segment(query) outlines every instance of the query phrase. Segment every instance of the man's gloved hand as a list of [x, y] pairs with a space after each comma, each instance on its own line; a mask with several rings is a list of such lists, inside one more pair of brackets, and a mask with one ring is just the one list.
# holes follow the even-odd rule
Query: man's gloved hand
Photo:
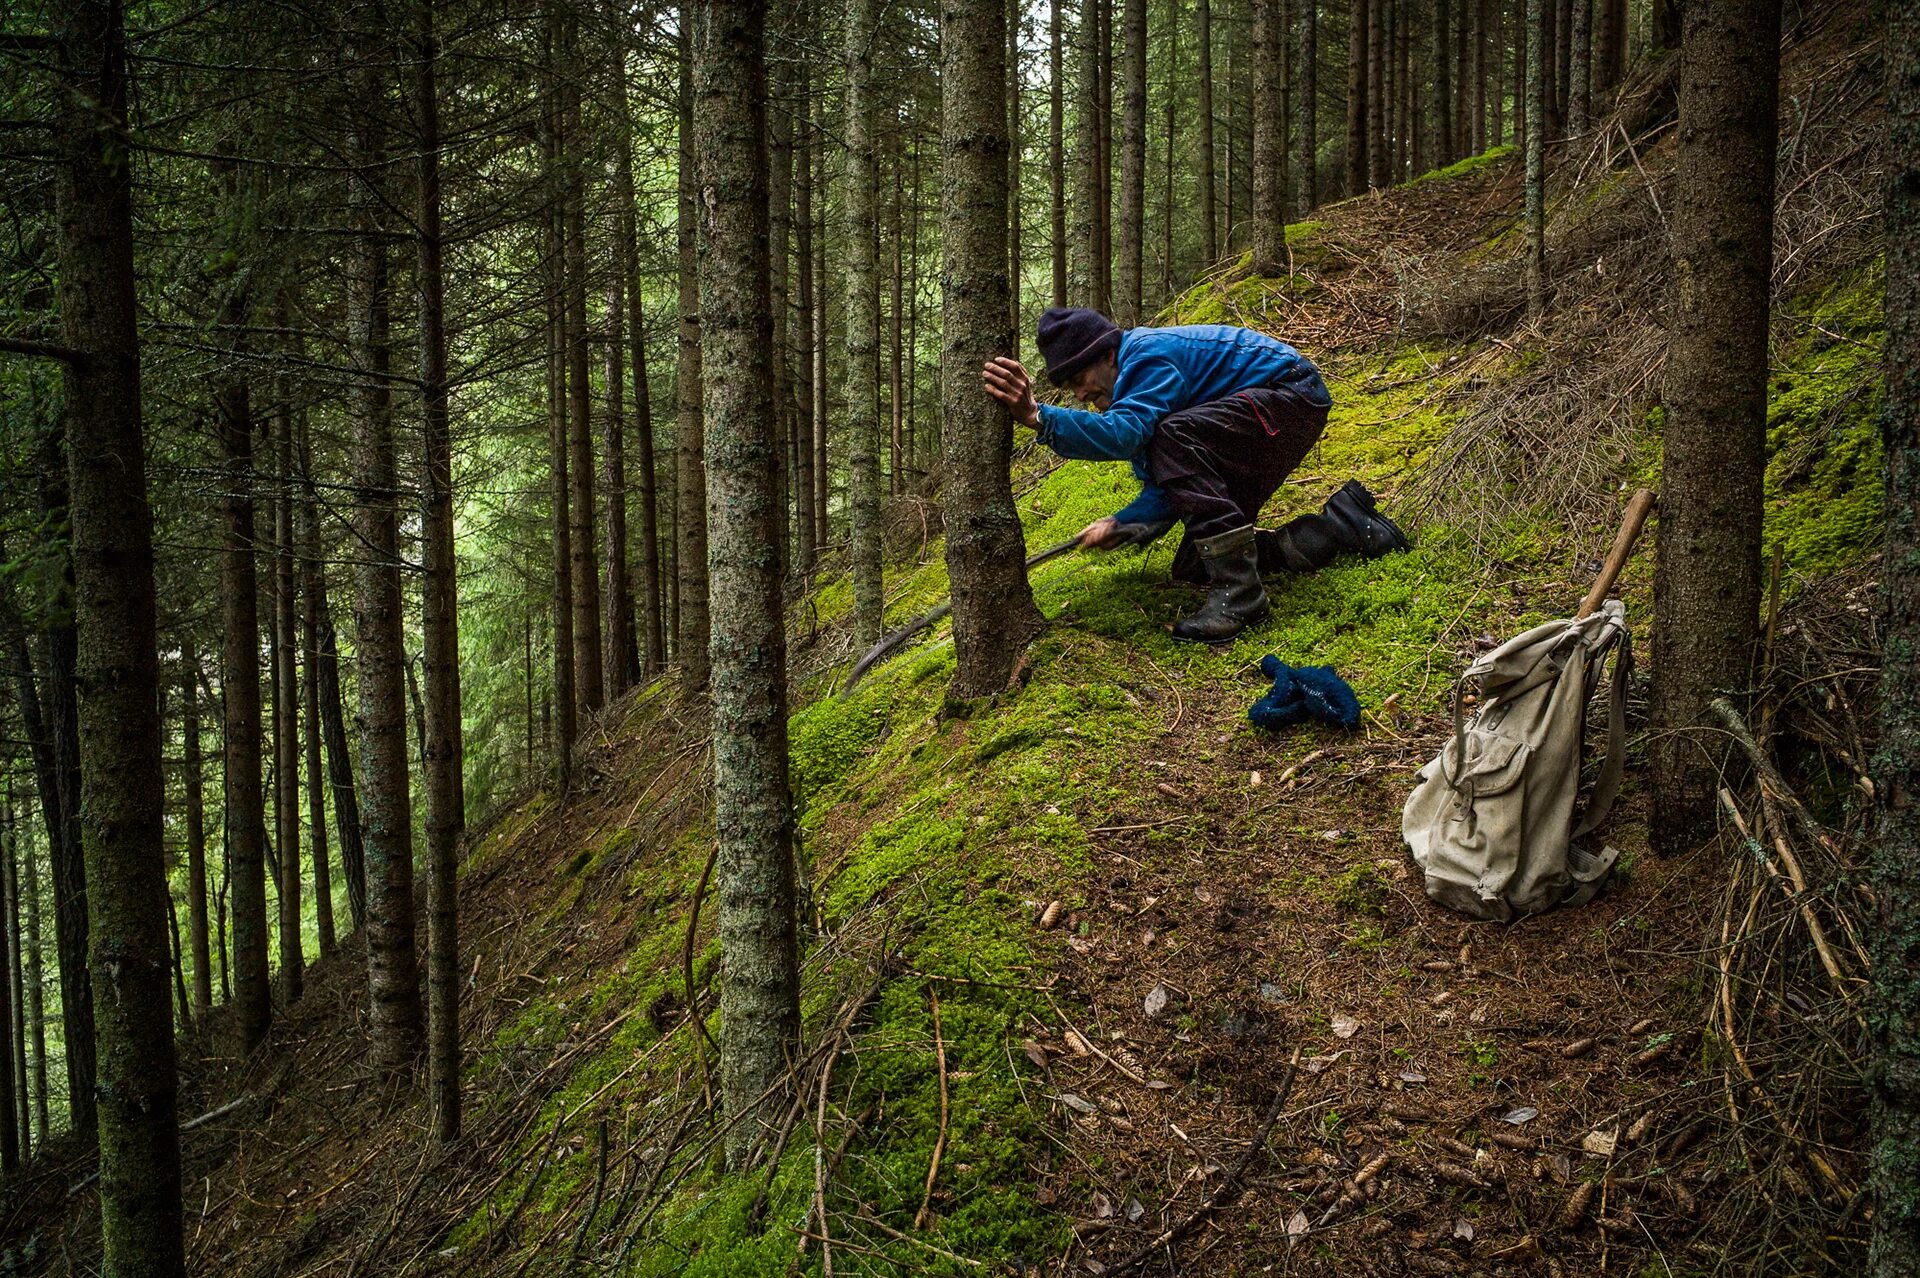
[[1175, 521], [1169, 519], [1144, 523], [1122, 523], [1110, 515], [1091, 524], [1080, 535], [1080, 545], [1086, 548], [1101, 549], [1137, 548], [1147, 546], [1167, 532]]

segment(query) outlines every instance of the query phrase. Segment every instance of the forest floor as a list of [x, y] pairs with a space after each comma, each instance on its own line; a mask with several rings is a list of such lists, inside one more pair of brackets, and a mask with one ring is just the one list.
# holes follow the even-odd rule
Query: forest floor
[[[800, 1088], [761, 1172], [720, 1169], [708, 1079], [716, 946], [698, 892], [712, 839], [703, 724], [667, 681], [639, 691], [590, 723], [574, 796], [531, 795], [472, 833], [462, 896], [467, 1134], [446, 1148], [428, 1141], [418, 1085], [366, 1076], [360, 954], [351, 943], [316, 965], [264, 1048], [243, 1062], [221, 1054], [218, 1019], [182, 1045], [184, 1133], [190, 1272], [243, 1276], [757, 1274], [834, 1273], [1117, 1273], [1168, 1228], [1186, 1227], [1136, 1263], [1142, 1274], [1692, 1274], [1839, 1270], [1861, 1251], [1857, 1215], [1829, 1236], [1794, 1234], [1775, 1197], [1796, 1187], [1749, 1176], [1702, 1020], [1703, 976], [1728, 853], [1652, 857], [1639, 752], [1606, 835], [1622, 867], [1599, 901], [1509, 926], [1471, 923], [1430, 904], [1398, 834], [1401, 803], [1445, 733], [1451, 678], [1489, 644], [1576, 605], [1628, 486], [1658, 473], [1644, 411], [1585, 440], [1605, 463], [1543, 502], [1520, 471], [1492, 486], [1459, 446], [1536, 376], [1597, 358], [1630, 382], [1634, 332], [1595, 356], [1574, 315], [1530, 328], [1511, 311], [1518, 166], [1499, 150], [1393, 191], [1328, 207], [1294, 231], [1295, 271], [1275, 281], [1221, 271], [1174, 303], [1163, 322], [1222, 319], [1270, 328], [1323, 363], [1337, 405], [1325, 438], [1267, 512], [1273, 521], [1313, 507], [1356, 474], [1413, 525], [1412, 552], [1273, 583], [1275, 618], [1222, 649], [1175, 644], [1167, 629], [1196, 596], [1164, 579], [1173, 547], [1055, 560], [1034, 577], [1047, 627], [1003, 696], [950, 704], [951, 638], [940, 628], [840, 698], [850, 660], [847, 581], [828, 572], [794, 612], [792, 741], [809, 913]], [[1797, 279], [1777, 339], [1768, 533], [1790, 549], [1789, 594], [1858, 573], [1870, 552], [1879, 311], [1872, 254], [1854, 249]], [[0, 1197], [0, 1273], [92, 1274], [99, 1250], [89, 1160], [57, 1146]], [[1266, 655], [1336, 667], [1367, 707], [1362, 731], [1261, 733], [1246, 720]], [[1030, 547], [1060, 541], [1131, 495], [1125, 468], [1056, 463], [1029, 448], [1016, 481]], [[911, 618], [947, 592], [936, 505], [909, 497], [893, 507], [888, 620]], [[1617, 151], [1555, 197], [1563, 226], [1612, 199], [1640, 208], [1663, 170], [1657, 104], [1645, 153]], [[1790, 85], [1859, 72], [1855, 32], [1829, 25], [1790, 66]], [[1807, 1134], [1847, 1186], [1860, 1179], [1858, 1115]], [[1651, 553], [1643, 550], [1620, 588], [1639, 639], [1650, 616]], [[1606, 278], [1605, 260], [1573, 234], [1556, 241], [1559, 275]], [[1478, 287], [1468, 323], [1431, 300], [1442, 275]]]

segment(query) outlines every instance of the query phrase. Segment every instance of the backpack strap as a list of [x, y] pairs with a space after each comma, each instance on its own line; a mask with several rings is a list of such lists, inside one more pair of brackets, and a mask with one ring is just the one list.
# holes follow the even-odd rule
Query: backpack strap
[[1631, 634], [1623, 628], [1618, 633], [1618, 651], [1614, 665], [1609, 701], [1607, 754], [1583, 816], [1572, 832], [1571, 841], [1576, 842], [1594, 831], [1608, 816], [1619, 791], [1625, 760], [1625, 718], [1627, 687], [1633, 667]]

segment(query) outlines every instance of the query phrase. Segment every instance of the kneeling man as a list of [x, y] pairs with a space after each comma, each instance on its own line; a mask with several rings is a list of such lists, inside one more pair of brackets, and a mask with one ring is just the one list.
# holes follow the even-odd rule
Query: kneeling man
[[1068, 389], [1098, 412], [1036, 403], [1028, 371], [1016, 360], [997, 357], [982, 370], [987, 390], [1055, 452], [1069, 459], [1128, 461], [1143, 485], [1139, 496], [1121, 510], [1088, 526], [1080, 538], [1084, 546], [1146, 545], [1180, 520], [1186, 531], [1172, 574], [1211, 586], [1204, 605], [1172, 628], [1176, 638], [1223, 643], [1269, 613], [1261, 573], [1313, 571], [1345, 551], [1376, 557], [1408, 546], [1400, 530], [1375, 508], [1373, 496], [1356, 480], [1349, 480], [1318, 514], [1301, 516], [1274, 532], [1253, 526], [1266, 502], [1317, 441], [1327, 421], [1332, 399], [1315, 365], [1289, 345], [1254, 330], [1218, 324], [1122, 330], [1098, 311], [1053, 307], [1039, 320], [1038, 343], [1050, 382]]

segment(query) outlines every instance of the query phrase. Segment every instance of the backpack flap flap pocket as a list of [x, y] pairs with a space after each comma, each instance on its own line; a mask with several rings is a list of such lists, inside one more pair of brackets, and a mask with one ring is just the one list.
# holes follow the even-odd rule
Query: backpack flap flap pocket
[[[1478, 798], [1499, 795], [1513, 788], [1524, 774], [1530, 748], [1525, 741], [1477, 729], [1469, 729], [1449, 745], [1442, 755], [1442, 770], [1448, 784], [1468, 805]], [[1465, 751], [1464, 767], [1459, 756], [1463, 744]]]

